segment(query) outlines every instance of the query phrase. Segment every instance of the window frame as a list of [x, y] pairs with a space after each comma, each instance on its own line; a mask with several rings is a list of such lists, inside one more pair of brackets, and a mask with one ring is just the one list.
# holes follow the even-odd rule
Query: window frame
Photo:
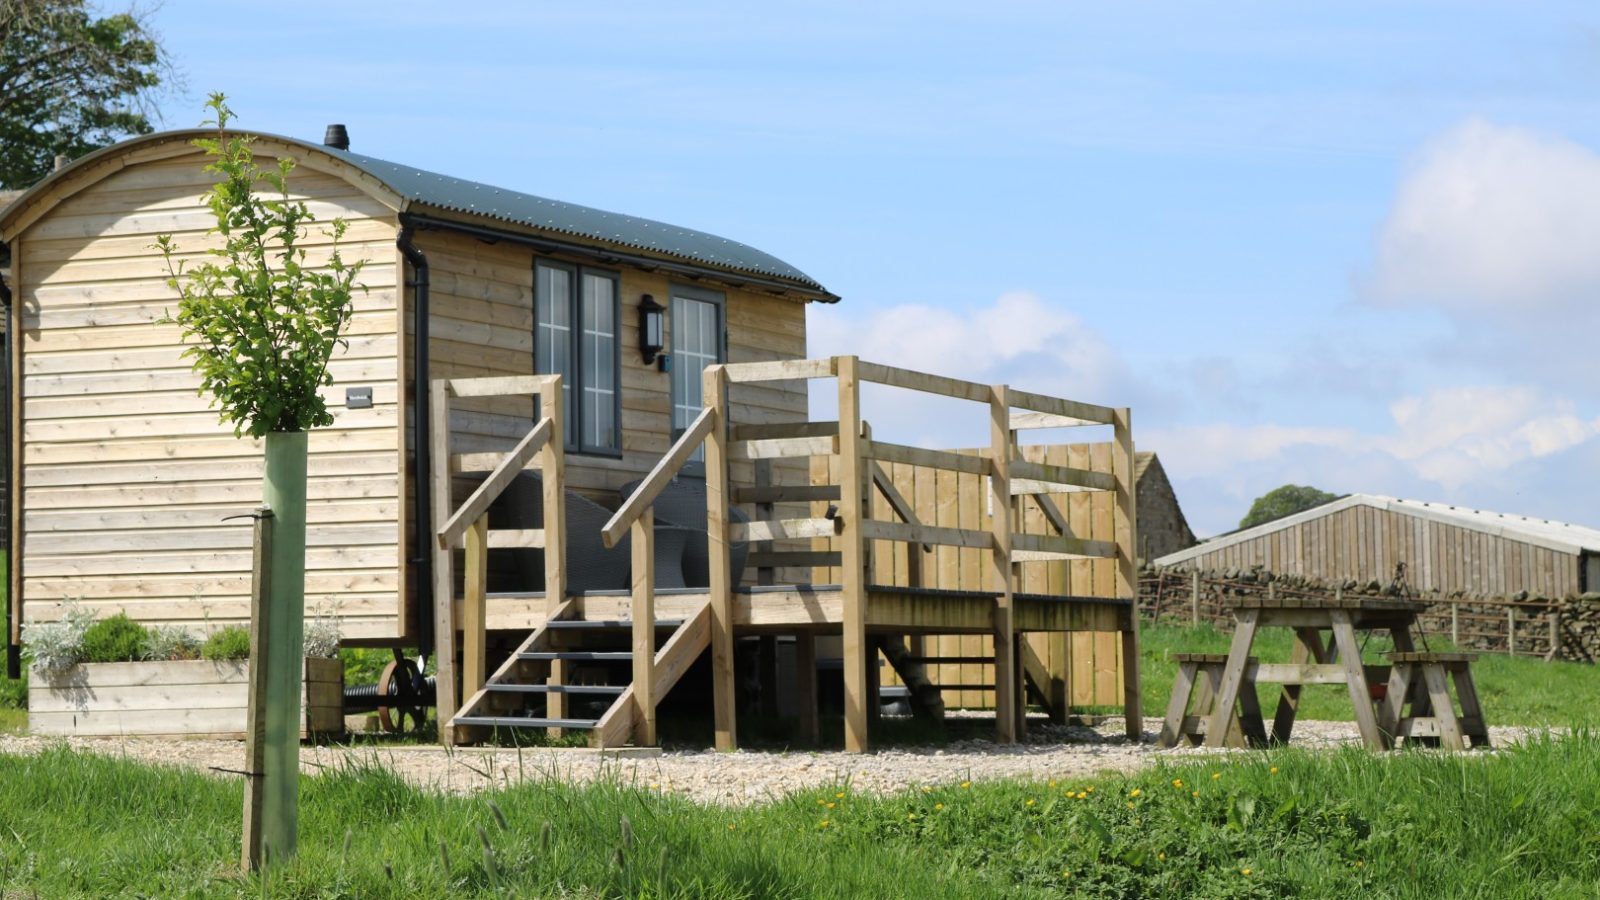
[[[562, 436], [566, 451], [581, 455], [620, 458], [624, 455], [622, 425], [622, 330], [621, 275], [619, 271], [588, 266], [549, 258], [535, 257], [532, 264], [533, 288], [533, 360], [535, 373], [554, 374], [545, 368], [539, 353], [542, 303], [554, 302], [554, 298], [545, 297], [540, 274], [541, 267], [563, 271], [568, 274], [569, 294], [566, 299], [568, 314], [568, 358], [571, 370], [568, 376], [571, 400], [565, 409], [575, 441], [568, 441]], [[611, 282], [612, 344], [612, 381], [613, 387], [612, 424], [616, 442], [615, 447], [591, 444], [586, 441], [586, 426], [590, 425], [585, 414], [585, 389], [588, 358], [584, 348], [584, 284], [587, 277], [603, 278]]]
[[[669, 384], [669, 435], [675, 443], [687, 428], [674, 422], [679, 402], [679, 392], [676, 374], [679, 367], [677, 322], [677, 298], [709, 303], [716, 311], [716, 364], [726, 364], [728, 356], [727, 296], [724, 292], [693, 285], [671, 282], [668, 291], [669, 339], [670, 353], [673, 358], [674, 375]], [[682, 467], [681, 474], [704, 477], [704, 459], [691, 459]]]

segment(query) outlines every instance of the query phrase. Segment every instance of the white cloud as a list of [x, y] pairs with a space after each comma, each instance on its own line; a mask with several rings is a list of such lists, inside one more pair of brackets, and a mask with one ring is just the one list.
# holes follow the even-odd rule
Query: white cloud
[[1371, 298], [1383, 303], [1434, 305], [1459, 314], [1491, 310], [1522, 313], [1571, 309], [1589, 305], [1600, 288], [1600, 254], [1594, 251], [1600, 236], [1600, 154], [1565, 138], [1473, 118], [1449, 130], [1427, 146], [1403, 184], [1380, 232]]
[[[1440, 389], [1401, 398], [1390, 405], [1391, 424], [1383, 429], [1330, 428], [1219, 424], [1147, 429], [1135, 436], [1141, 447], [1158, 450], [1196, 530], [1206, 534], [1230, 528], [1253, 498], [1283, 483], [1306, 483], [1335, 492], [1376, 493], [1494, 508], [1497, 502], [1527, 503], [1506, 485], [1561, 480], [1539, 471], [1556, 458], [1583, 447], [1600, 450], [1600, 419], [1583, 419], [1570, 402], [1528, 387], [1481, 386]], [[1570, 473], [1571, 490], [1566, 497], [1546, 496], [1541, 502], [1559, 504], [1571, 501], [1572, 520], [1594, 521], [1594, 513], [1576, 499], [1600, 490], [1581, 466]], [[1503, 512], [1540, 512], [1511, 507]]]
[[1110, 403], [1109, 392], [1125, 379], [1127, 368], [1107, 342], [1066, 308], [1049, 304], [1031, 292], [1009, 292], [998, 297], [992, 304], [967, 310], [954, 310], [906, 303], [857, 316], [845, 307], [815, 307], [808, 323], [812, 356], [853, 354], [870, 361], [917, 370], [956, 375], [970, 381], [1001, 383], [1076, 399]]

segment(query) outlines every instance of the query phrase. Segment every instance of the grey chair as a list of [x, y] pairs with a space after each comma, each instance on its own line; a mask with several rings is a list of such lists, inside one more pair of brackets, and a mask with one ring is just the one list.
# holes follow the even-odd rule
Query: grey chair
[[[701, 479], [679, 478], [671, 481], [652, 503], [658, 522], [669, 521], [683, 527], [689, 532], [681, 565], [685, 587], [709, 587], [709, 561], [707, 527], [707, 504], [705, 484]], [[730, 542], [730, 573], [734, 586], [740, 582], [748, 554], [748, 542]], [[729, 506], [729, 521], [737, 523], [749, 522], [749, 517], [737, 508]], [[623, 486], [619, 493], [623, 501], [631, 496], [642, 482], [634, 481]]]

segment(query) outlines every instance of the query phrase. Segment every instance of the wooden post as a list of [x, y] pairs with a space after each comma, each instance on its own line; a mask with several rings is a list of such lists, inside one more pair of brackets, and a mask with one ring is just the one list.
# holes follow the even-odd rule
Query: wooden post
[[1114, 413], [1113, 467], [1116, 483], [1114, 528], [1117, 551], [1116, 595], [1130, 602], [1129, 622], [1122, 634], [1122, 677], [1126, 735], [1137, 742], [1142, 736], [1142, 704], [1140, 690], [1140, 665], [1137, 605], [1137, 587], [1135, 473], [1134, 443], [1131, 430], [1131, 411], [1127, 408], [1117, 408]]
[[265, 715], [264, 785], [261, 807], [263, 857], [271, 864], [286, 860], [296, 853], [297, 840], [299, 753], [304, 659], [303, 640], [307, 457], [307, 432], [270, 432], [265, 438], [264, 504], [273, 511], [273, 535], [269, 563], [272, 611], [263, 640]]
[[1516, 652], [1515, 622], [1515, 607], [1509, 604], [1507, 606], [1508, 625], [1507, 648], [1508, 656], [1514, 656]]
[[1450, 604], [1451, 626], [1451, 642], [1453, 647], [1460, 649], [1459, 626], [1459, 604], [1452, 601]]
[[[435, 638], [436, 710], [440, 742], [448, 747], [456, 742], [455, 728], [450, 723], [458, 708], [456, 649], [456, 628], [454, 608], [453, 551], [449, 547], [441, 546], [436, 535], [428, 535], [429, 549], [434, 555], [432, 588]], [[432, 509], [433, 526], [438, 528], [448, 521], [453, 511], [449, 449], [450, 394], [446, 380], [434, 380], [431, 388], [430, 429], [433, 446], [431, 455]]]
[[1557, 658], [1560, 650], [1559, 607], [1553, 607], [1548, 614], [1549, 636], [1549, 649], [1544, 660], [1549, 661]]
[[703, 371], [703, 401], [715, 412], [712, 426], [705, 443], [709, 584], [711, 615], [711, 643], [715, 745], [720, 751], [737, 748], [736, 717], [736, 682], [732, 612], [733, 592], [730, 549], [728, 542], [728, 504], [731, 497], [727, 453], [728, 429], [727, 383], [724, 367], [712, 364]]
[[[566, 598], [567, 579], [565, 572], [566, 553], [564, 479], [565, 416], [561, 376], [551, 376], [542, 386], [539, 397], [540, 417], [551, 422], [550, 438], [542, 447], [539, 454], [542, 489], [546, 617], [557, 615]], [[551, 718], [567, 718], [568, 696], [560, 691], [547, 694], [547, 715]], [[557, 660], [550, 663], [548, 681], [551, 685], [564, 685], [567, 680], [567, 661]]]
[[1198, 628], [1200, 621], [1200, 574], [1197, 568], [1191, 574], [1191, 601], [1192, 627]]
[[809, 632], [801, 632], [796, 637], [796, 674], [797, 680], [796, 693], [798, 718], [797, 737], [802, 744], [814, 746], [819, 742], [820, 732], [818, 701], [816, 654], [816, 634]]
[[869, 687], [867, 666], [869, 645], [866, 638], [866, 544], [862, 534], [861, 519], [867, 507], [863, 492], [865, 464], [861, 439], [860, 393], [856, 357], [846, 356], [833, 359], [837, 379], [839, 428], [839, 453], [836, 467], [840, 494], [839, 514], [843, 519], [843, 529], [838, 539], [841, 547], [841, 566], [845, 750], [849, 752], [864, 752], [869, 749], [868, 718]]
[[253, 582], [251, 599], [250, 666], [248, 687], [244, 811], [241, 864], [246, 872], [258, 870], [263, 862], [262, 806], [266, 787], [265, 779], [267, 688], [264, 661], [266, 656], [265, 637], [270, 630], [271, 604], [270, 569], [273, 511], [264, 505], [257, 509], [254, 518]]
[[488, 542], [488, 517], [485, 513], [470, 525], [465, 535], [465, 549], [463, 557], [464, 583], [462, 610], [462, 698], [470, 698], [482, 688], [486, 672], [486, 622]]
[[[757, 487], [767, 487], [772, 485], [772, 463], [770, 459], [763, 458], [753, 461], [754, 483]], [[760, 585], [771, 585], [775, 583], [775, 568], [769, 565], [756, 567], [756, 583]], [[771, 503], [757, 503], [754, 507], [756, 520], [771, 520], [775, 518], [775, 505]], [[751, 542], [750, 552], [772, 551], [777, 547], [776, 542], [767, 541], [763, 542]]]
[[992, 546], [990, 556], [993, 579], [990, 589], [997, 595], [994, 616], [994, 649], [995, 705], [998, 743], [1016, 742], [1019, 706], [1013, 600], [1015, 573], [1011, 562], [1012, 514], [1013, 504], [1009, 476], [1014, 454], [1014, 433], [1010, 428], [1010, 406], [1005, 385], [995, 385], [990, 390], [991, 458], [992, 470], [989, 478]]
[[656, 742], [655, 627], [655, 613], [653, 549], [654, 516], [653, 507], [646, 507], [631, 526], [632, 584], [632, 642], [633, 694], [636, 705], [634, 721], [634, 743], [638, 746], [654, 746]]

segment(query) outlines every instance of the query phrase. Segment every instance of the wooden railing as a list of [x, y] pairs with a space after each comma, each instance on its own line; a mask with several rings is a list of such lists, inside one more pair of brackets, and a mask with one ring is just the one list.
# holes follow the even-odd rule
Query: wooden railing
[[[1013, 601], [1021, 563], [1103, 558], [1117, 561], [1116, 596], [1131, 601], [1135, 595], [1133, 452], [1129, 411], [863, 362], [853, 357], [832, 358], [728, 365], [707, 369], [705, 395], [710, 408], [725, 409], [725, 385], [833, 377], [838, 381], [838, 421], [743, 425], [726, 432], [714, 430], [707, 444], [708, 497], [714, 510], [726, 496], [757, 503], [838, 500], [828, 515], [749, 522], [726, 528], [727, 539], [757, 541], [825, 537], [836, 551], [764, 552], [760, 562], [768, 566], [795, 564], [840, 565], [843, 615], [846, 748], [865, 750], [869, 657], [865, 626], [869, 542], [886, 541], [987, 550], [996, 600], [995, 645], [997, 672], [1019, 672]], [[860, 384], [867, 382], [985, 404], [990, 410], [990, 446], [978, 456], [875, 440], [862, 421]], [[893, 482], [881, 475], [881, 461], [988, 477], [991, 526], [985, 530], [918, 523], [909, 503], [892, 495]], [[1112, 474], [1026, 461], [1019, 457], [1019, 430], [1068, 427], [1109, 424], [1115, 435]], [[726, 459], [759, 460], [814, 456], [832, 456], [833, 484], [798, 487], [761, 485], [731, 491]], [[1114, 541], [1076, 538], [1049, 495], [1081, 491], [1114, 492]], [[996, 677], [996, 703], [1001, 740], [1016, 738], [1022, 710], [1018, 678]], [[1130, 729], [1137, 728], [1137, 631], [1124, 644], [1124, 694], [1133, 698]], [[1032, 496], [1057, 533], [1032, 535], [1021, 528], [1021, 496]], [[885, 494], [898, 521], [873, 520], [869, 500], [874, 489]], [[712, 609], [730, 601], [713, 580]], [[721, 532], [713, 522], [714, 547]]]
[[[459, 697], [470, 697], [482, 687], [486, 672], [488, 550], [499, 548], [542, 548], [544, 552], [545, 596], [550, 615], [565, 596], [564, 427], [560, 375], [435, 379], [431, 388], [432, 489], [436, 542], [432, 550], [439, 722], [443, 744], [455, 743], [449, 722], [456, 712]], [[539, 418], [512, 450], [504, 454], [450, 452], [450, 413], [453, 399], [510, 395], [538, 395]], [[532, 467], [542, 471], [543, 527], [538, 529], [489, 529], [488, 509], [523, 470]], [[455, 650], [454, 553], [463, 549], [463, 590], [459, 625], [462, 643], [461, 695], [456, 694]], [[455, 473], [486, 470], [490, 473], [458, 508], [453, 506], [451, 487]], [[565, 694], [551, 694], [552, 705], [564, 706]], [[557, 662], [551, 679], [559, 684], [564, 676]], [[551, 709], [552, 717], [563, 717], [565, 709]]]
[[631, 612], [634, 719], [634, 741], [639, 747], [656, 745], [657, 680], [655, 639], [654, 546], [654, 501], [706, 440], [718, 420], [718, 411], [708, 407], [702, 411], [644, 479], [603, 528], [601, 536], [606, 548], [614, 547], [624, 533], [630, 534], [631, 570]]

